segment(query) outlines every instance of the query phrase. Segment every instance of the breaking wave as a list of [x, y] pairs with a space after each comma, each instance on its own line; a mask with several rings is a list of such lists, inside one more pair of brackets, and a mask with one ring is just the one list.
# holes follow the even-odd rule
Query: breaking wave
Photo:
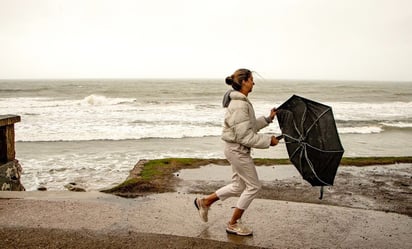
[[[16, 133], [16, 141], [77, 141], [146, 139], [155, 138], [178, 138], [197, 137], [220, 136], [225, 110], [221, 106], [221, 96], [208, 95], [202, 100], [199, 96], [188, 98], [187, 93], [183, 93], [179, 96], [157, 97], [155, 93], [146, 89], [146, 93], [150, 91], [150, 96], [139, 92], [143, 88], [134, 86], [129, 89], [140, 89], [134, 92], [128, 93], [127, 97], [118, 97], [114, 94], [103, 94], [99, 92], [78, 96], [80, 89], [74, 97], [62, 95], [58, 97], [45, 96], [41, 97], [29, 96], [31, 97], [0, 98], [0, 113], [13, 113], [21, 116], [22, 121], [15, 125]], [[334, 102], [324, 103], [332, 107], [339, 134], [376, 134], [395, 130], [412, 132], [412, 102], [403, 102], [399, 101], [389, 102]], [[265, 99], [253, 100], [256, 116], [267, 115], [273, 104]], [[267, 133], [280, 134], [279, 127], [276, 121], [261, 132]], [[81, 87], [82, 92], [88, 89]]]

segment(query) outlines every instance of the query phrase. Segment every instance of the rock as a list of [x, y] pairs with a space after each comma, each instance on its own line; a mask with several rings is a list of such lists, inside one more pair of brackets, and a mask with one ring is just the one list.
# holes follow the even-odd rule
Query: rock
[[86, 190], [82, 187], [78, 186], [76, 183], [72, 182], [70, 183], [65, 185], [64, 187], [70, 191], [77, 192], [86, 192]]
[[42, 186], [38, 186], [37, 189], [39, 191], [47, 191], [47, 187], [40, 185]]
[[7, 162], [7, 163], [0, 165], [0, 190], [3, 191], [25, 191], [25, 189], [20, 180], [22, 169], [21, 165], [19, 164], [18, 160], [15, 159], [15, 160]]

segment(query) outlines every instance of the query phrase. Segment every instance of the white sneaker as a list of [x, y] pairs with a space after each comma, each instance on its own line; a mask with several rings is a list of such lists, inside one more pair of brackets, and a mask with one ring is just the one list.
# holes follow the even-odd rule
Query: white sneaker
[[232, 225], [228, 223], [226, 230], [227, 233], [232, 234], [238, 235], [241, 236], [248, 236], [253, 235], [253, 231], [245, 226], [239, 219], [236, 223]]
[[208, 222], [208, 213], [209, 207], [203, 204], [203, 199], [196, 198], [195, 197], [194, 204], [197, 209], [199, 213], [199, 215], [202, 221], [207, 222]]

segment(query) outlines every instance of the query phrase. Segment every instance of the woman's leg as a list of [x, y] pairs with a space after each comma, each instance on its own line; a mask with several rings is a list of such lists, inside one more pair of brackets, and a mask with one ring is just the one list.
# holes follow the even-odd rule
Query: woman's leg
[[219, 189], [215, 192], [209, 195], [202, 198], [196, 198], [194, 202], [195, 202], [195, 205], [199, 212], [201, 219], [205, 222], [209, 221], [208, 220], [208, 215], [209, 207], [215, 202], [220, 199], [222, 201], [230, 197], [237, 196], [244, 190], [246, 185], [244, 184], [236, 173], [234, 173], [232, 177], [232, 183], [223, 187]]
[[242, 236], [248, 236], [253, 234], [253, 230], [244, 225], [240, 220], [245, 211], [249, 206], [253, 200], [256, 196], [261, 187], [261, 183], [260, 183], [258, 178], [256, 169], [252, 159], [250, 157], [243, 158], [245, 162], [249, 162], [245, 164], [238, 164], [242, 165], [237, 171], [246, 187], [242, 193], [233, 212], [232, 217], [227, 226], [226, 231], [227, 233], [234, 234]]
[[237, 208], [235, 208], [231, 219], [229, 222], [230, 225], [236, 224], [239, 219], [241, 219], [242, 216], [244, 212], [244, 210]]
[[233, 195], [241, 193], [240, 197], [235, 208], [231, 219], [229, 223], [231, 225], [236, 224], [250, 204], [256, 196], [261, 188], [261, 184], [259, 180], [255, 165], [251, 156], [250, 155], [250, 150], [245, 148], [240, 145], [234, 146], [227, 146], [226, 149], [225, 154], [229, 162], [231, 163], [233, 172], [232, 184], [224, 187], [216, 192], [218, 197], [222, 196], [222, 200]]
[[215, 202], [218, 200], [219, 200], [219, 198], [216, 193], [213, 193], [207, 196], [202, 198], [202, 200], [203, 204], [207, 207], [209, 207]]
[[241, 210], [246, 210], [249, 206], [258, 193], [261, 188], [261, 183], [259, 180], [255, 165], [252, 158], [248, 155], [245, 155], [241, 157], [240, 156], [238, 164], [236, 164], [236, 169], [237, 173], [245, 186], [244, 190], [241, 194], [236, 207]]

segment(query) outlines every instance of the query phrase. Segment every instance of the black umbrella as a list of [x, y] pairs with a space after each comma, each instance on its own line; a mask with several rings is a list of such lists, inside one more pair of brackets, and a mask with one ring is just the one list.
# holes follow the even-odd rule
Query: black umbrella
[[322, 186], [320, 199], [322, 199], [323, 193], [323, 186], [329, 186], [333, 185], [334, 179], [344, 151], [340, 141], [331, 107], [299, 96], [294, 95], [277, 109], [277, 117], [286, 145], [290, 160], [295, 166], [305, 180], [309, 182], [312, 186]]

